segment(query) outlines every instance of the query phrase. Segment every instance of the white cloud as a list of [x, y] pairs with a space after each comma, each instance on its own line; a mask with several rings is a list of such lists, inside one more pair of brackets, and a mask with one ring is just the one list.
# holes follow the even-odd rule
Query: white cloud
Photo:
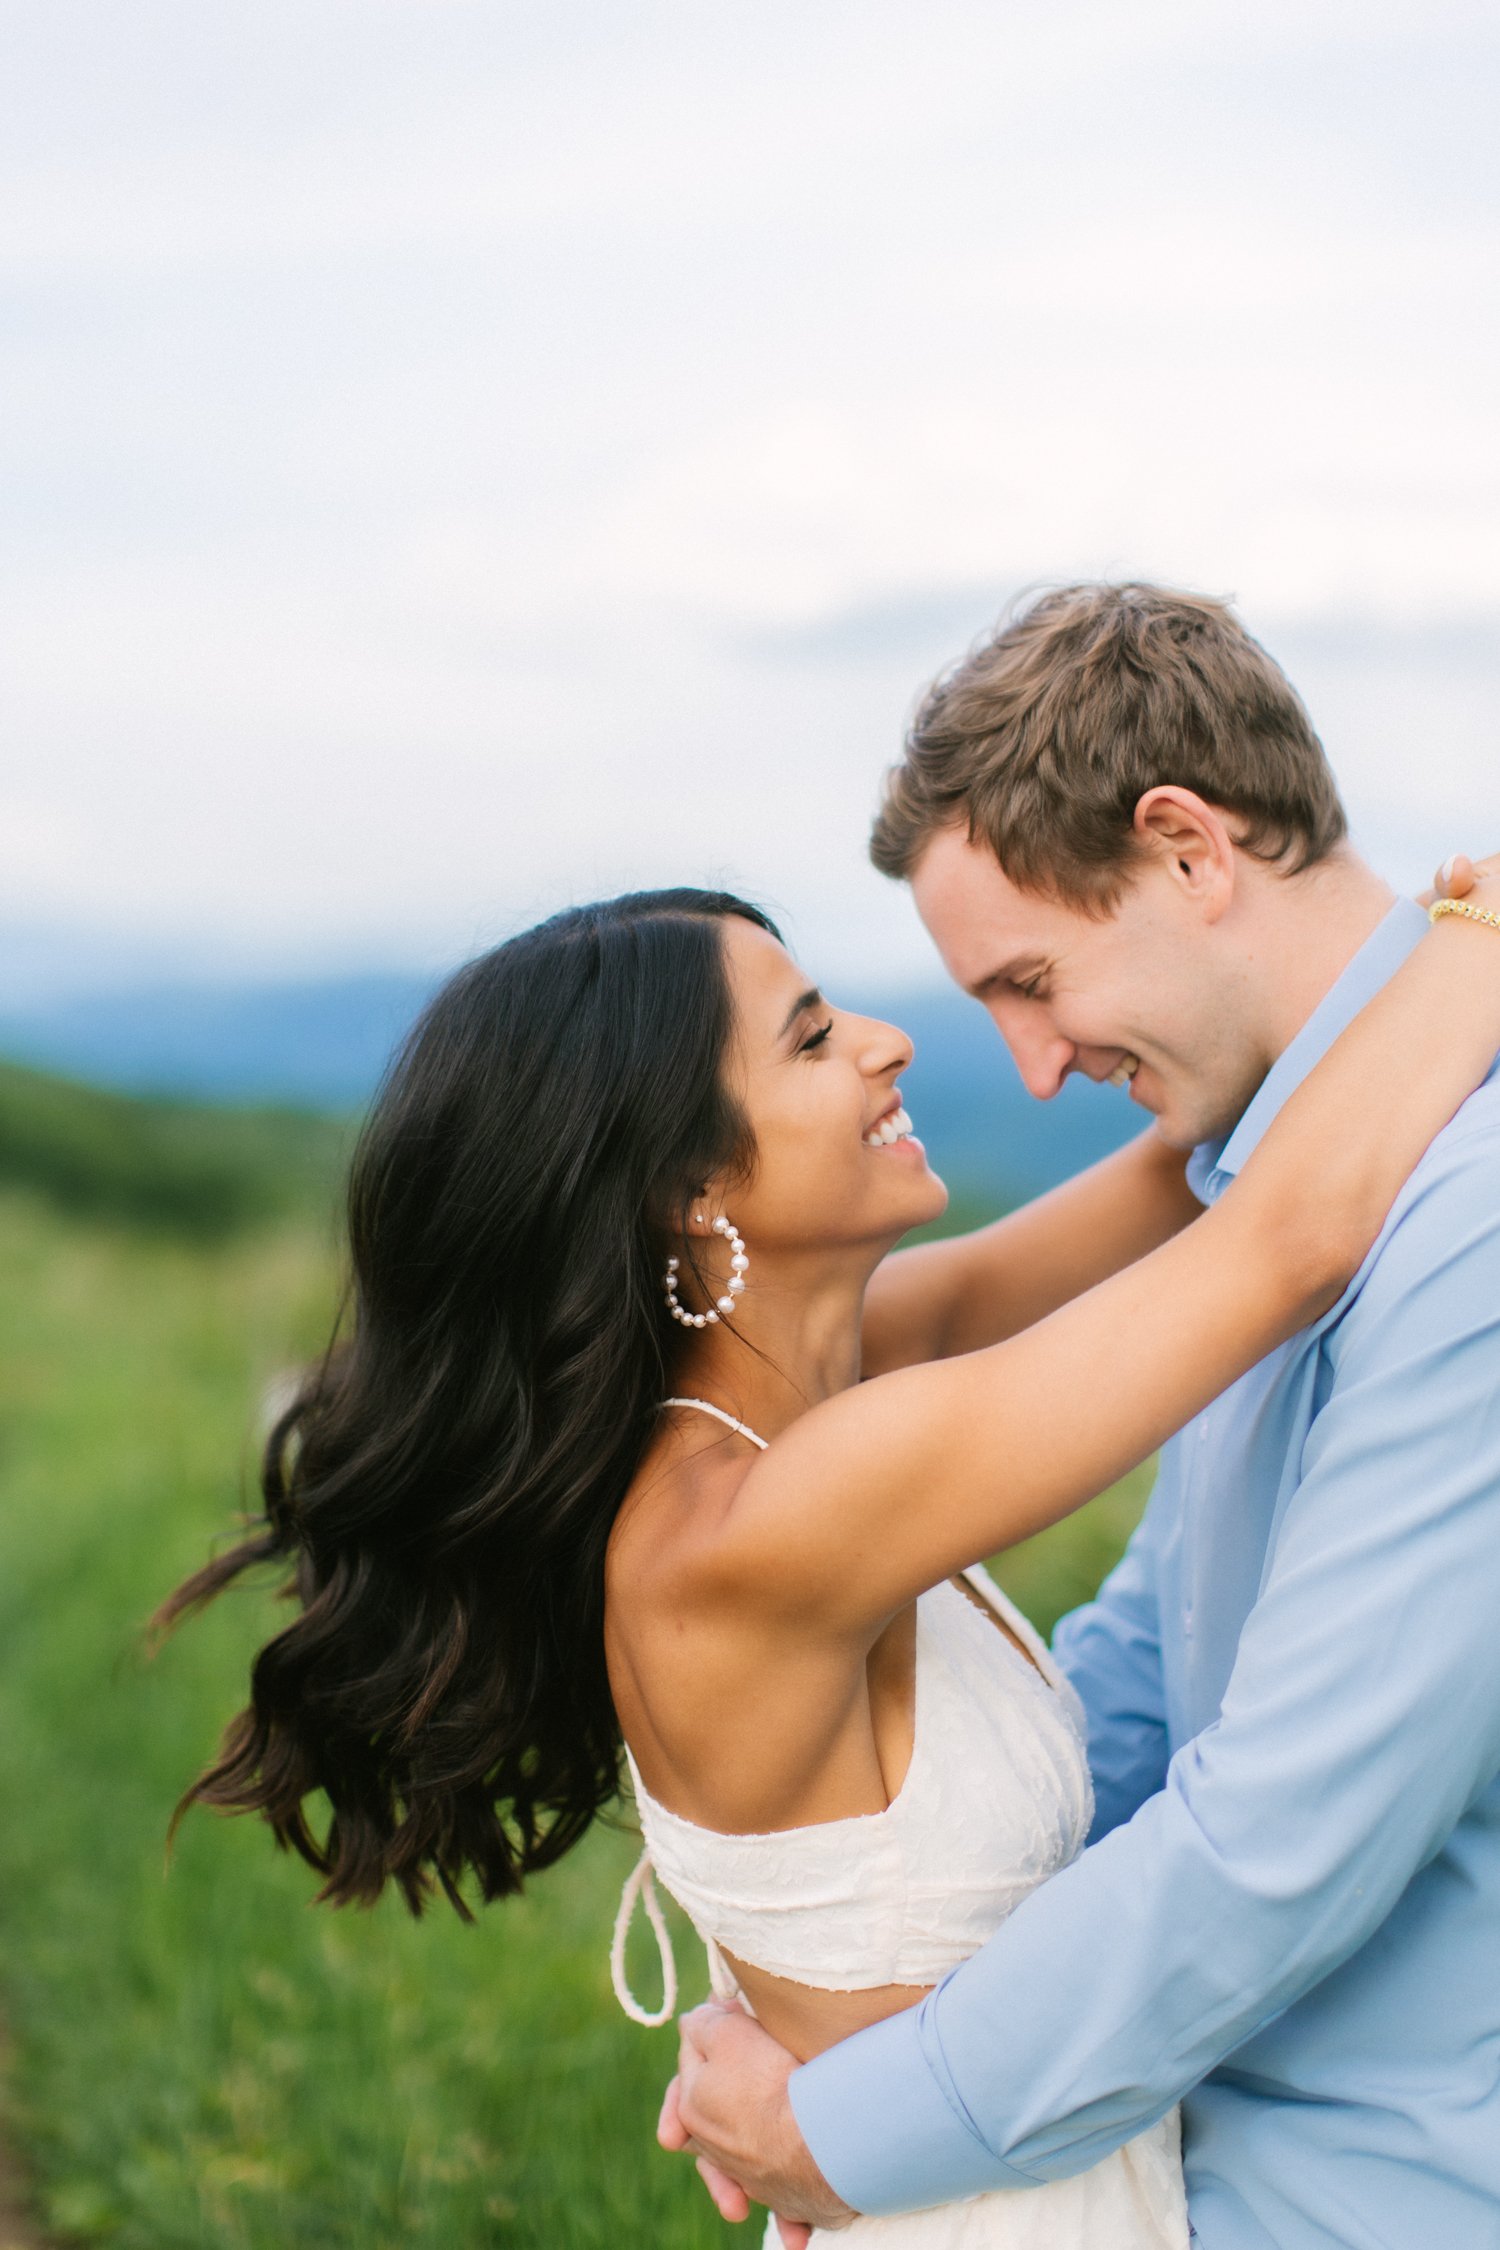
[[1455, 842], [1497, 842], [1500, 576], [1493, 376], [1500, 336], [1500, 218], [1490, 160], [1498, 43], [1490, 12], [1470, 5], [1062, 6], [1023, 17], [966, 0], [834, 10], [528, 0], [502, 11], [445, 0], [259, 0], [210, 10], [166, 0], [120, 15], [61, 0], [26, 26], [0, 104], [0, 279], [14, 300], [0, 460], [8, 485], [0, 681], [16, 744], [0, 862], [12, 908], [264, 954], [443, 953], [591, 887], [723, 873], [791, 908], [820, 969], [907, 974], [924, 960], [904, 904], [862, 864], [865, 814], [915, 688], [1026, 580], [1130, 572], [1231, 591], [1309, 694], [1372, 851], [1406, 880]]

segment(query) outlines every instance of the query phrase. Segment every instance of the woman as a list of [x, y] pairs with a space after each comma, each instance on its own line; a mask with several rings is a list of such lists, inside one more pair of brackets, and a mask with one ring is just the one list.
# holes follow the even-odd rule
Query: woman
[[[564, 1853], [614, 1793], [623, 1730], [651, 1853], [767, 2027], [802, 2056], [915, 1999], [1079, 1847], [1090, 1817], [1077, 1717], [1039, 1642], [974, 1564], [1063, 1516], [1135, 1464], [1254, 1362], [1333, 1302], [1359, 1265], [1404, 1177], [1500, 1048], [1500, 961], [1490, 933], [1438, 928], [1291, 1100], [1236, 1184], [1193, 1226], [1180, 1162], [1151, 1137], [961, 1255], [969, 1282], [960, 1326], [928, 1284], [885, 1296], [882, 1374], [858, 1385], [864, 1290], [886, 1249], [945, 1202], [899, 1106], [903, 1035], [824, 1005], [756, 910], [716, 893], [651, 893], [560, 917], [460, 971], [419, 1023], [376, 1106], [351, 1181], [354, 1326], [272, 1433], [263, 1530], [174, 1596], [174, 1615], [256, 1562], [291, 1558], [303, 1612], [256, 1659], [251, 1704], [191, 1796], [228, 1810], [257, 1809], [325, 1875], [324, 1897], [371, 1900], [393, 1878], [416, 1909], [435, 1879], [457, 1905], [466, 1876], [491, 1900]], [[1179, 2250], [1187, 2231], [1169, 2121], [1073, 2181], [853, 2230], [921, 2245], [1110, 2243], [1112, 2250]], [[307, 1825], [304, 1799], [321, 1788], [334, 1809], [323, 1838]], [[1318, 1171], [1337, 1121], [1338, 1177]]]

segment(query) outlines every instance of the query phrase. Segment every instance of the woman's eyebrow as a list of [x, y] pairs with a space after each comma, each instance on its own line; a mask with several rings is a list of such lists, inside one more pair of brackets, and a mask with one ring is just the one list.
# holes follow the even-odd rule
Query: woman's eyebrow
[[821, 991], [815, 987], [802, 992], [791, 1007], [777, 1034], [778, 1040], [785, 1038], [801, 1015], [822, 1005]]

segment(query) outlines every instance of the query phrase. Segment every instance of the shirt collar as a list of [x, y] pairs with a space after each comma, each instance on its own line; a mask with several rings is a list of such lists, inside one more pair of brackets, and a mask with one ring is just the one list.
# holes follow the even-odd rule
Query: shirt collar
[[1278, 1113], [1353, 1018], [1388, 981], [1415, 948], [1429, 925], [1425, 911], [1408, 897], [1396, 901], [1269, 1072], [1232, 1132], [1225, 1140], [1200, 1144], [1188, 1162], [1187, 1178], [1196, 1196], [1211, 1205], [1241, 1170]]

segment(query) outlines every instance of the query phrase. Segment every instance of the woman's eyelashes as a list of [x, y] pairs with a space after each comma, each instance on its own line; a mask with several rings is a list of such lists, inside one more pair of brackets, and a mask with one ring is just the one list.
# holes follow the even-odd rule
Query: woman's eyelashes
[[823, 1045], [830, 1035], [833, 1026], [831, 1018], [828, 1023], [821, 1027], [802, 1043], [799, 1052], [805, 1054], [812, 1052]]

